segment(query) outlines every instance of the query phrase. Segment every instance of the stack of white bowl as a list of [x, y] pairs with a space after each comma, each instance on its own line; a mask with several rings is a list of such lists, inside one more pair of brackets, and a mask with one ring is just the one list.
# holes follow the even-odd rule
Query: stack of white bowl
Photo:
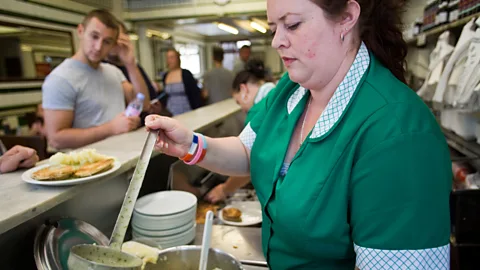
[[138, 199], [135, 205], [132, 219], [133, 239], [146, 238], [155, 242], [163, 248], [173, 247], [188, 244], [194, 240], [196, 233], [196, 220], [197, 198], [193, 194], [182, 191], [163, 191], [144, 196]]

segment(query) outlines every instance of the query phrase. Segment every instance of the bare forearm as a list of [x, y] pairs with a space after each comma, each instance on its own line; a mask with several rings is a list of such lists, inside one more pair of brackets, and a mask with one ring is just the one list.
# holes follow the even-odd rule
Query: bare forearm
[[58, 149], [73, 148], [73, 149], [81, 147], [104, 139], [112, 135], [113, 135], [107, 124], [99, 126], [90, 128], [82, 129], [73, 128], [63, 129], [48, 137], [50, 145]]
[[238, 137], [229, 137], [227, 138], [206, 138], [208, 143], [208, 150], [204, 160], [200, 163], [198, 165], [211, 171], [226, 175], [237, 176], [247, 176], [250, 174], [249, 169], [249, 154]]
[[144, 109], [147, 111], [150, 105], [150, 94], [149, 94], [147, 86], [139, 69], [137, 65], [135, 64], [129, 64], [131, 65], [126, 65], [127, 71], [129, 75], [132, 86], [133, 85], [134, 89], [137, 93], [140, 92], [145, 95], [144, 104]]
[[233, 193], [244, 186], [250, 182], [250, 177], [248, 176], [246, 177], [230, 177], [224, 184], [223, 189], [224, 187], [224, 192], [227, 194]]

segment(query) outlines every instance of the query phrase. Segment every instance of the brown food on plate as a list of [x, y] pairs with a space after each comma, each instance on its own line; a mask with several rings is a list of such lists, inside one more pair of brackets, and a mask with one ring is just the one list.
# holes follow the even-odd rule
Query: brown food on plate
[[88, 164], [81, 167], [74, 173], [75, 177], [86, 177], [94, 175], [108, 170], [112, 168], [113, 167], [114, 159], [107, 159], [105, 160], [99, 161], [94, 163]]
[[196, 217], [196, 223], [199, 224], [203, 224], [206, 222], [205, 221], [206, 214], [209, 210], [212, 211], [215, 215], [218, 210], [219, 206], [214, 204], [211, 204], [203, 201], [198, 203]]
[[223, 209], [222, 213], [224, 221], [225, 220], [235, 222], [242, 222], [242, 221], [241, 217], [242, 213], [239, 209], [231, 207], [232, 208], [227, 208]]
[[39, 170], [33, 173], [32, 174], [32, 178], [36, 180], [42, 181], [53, 180], [62, 180], [66, 179], [70, 177], [75, 173], [75, 169], [71, 166], [65, 165], [57, 165], [53, 166], [50, 166]]

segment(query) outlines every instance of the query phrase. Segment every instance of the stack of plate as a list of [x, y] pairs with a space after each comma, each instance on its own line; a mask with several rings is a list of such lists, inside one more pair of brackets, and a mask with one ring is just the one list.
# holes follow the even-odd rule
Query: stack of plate
[[197, 200], [196, 196], [190, 193], [181, 191], [163, 191], [147, 195], [137, 200], [134, 210], [132, 219], [133, 239], [147, 238], [154, 241], [163, 248], [173, 247], [188, 244], [194, 240], [196, 233], [196, 224], [195, 220], [196, 216]]

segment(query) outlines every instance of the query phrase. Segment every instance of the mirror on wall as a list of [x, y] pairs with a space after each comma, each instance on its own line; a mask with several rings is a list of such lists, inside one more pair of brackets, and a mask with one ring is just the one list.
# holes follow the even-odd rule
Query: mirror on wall
[[30, 27], [2, 22], [0, 22], [0, 81], [42, 80], [58, 65], [65, 59], [73, 55], [73, 41], [71, 32]]

